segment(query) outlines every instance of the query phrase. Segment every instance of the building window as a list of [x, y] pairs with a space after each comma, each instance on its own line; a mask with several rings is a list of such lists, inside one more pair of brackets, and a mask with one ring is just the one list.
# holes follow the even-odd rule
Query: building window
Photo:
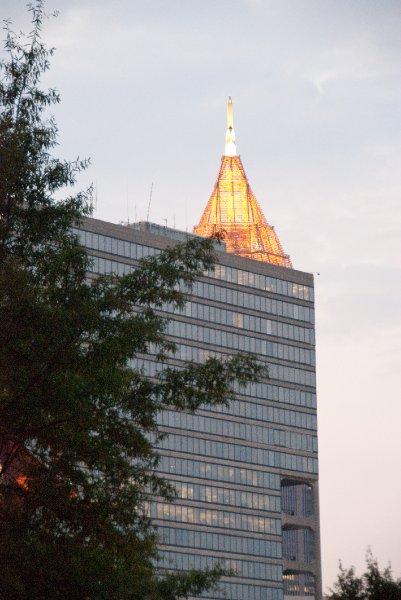
[[315, 582], [313, 574], [308, 572], [287, 570], [283, 574], [283, 578], [284, 596], [306, 596], [315, 597]]
[[283, 529], [283, 558], [289, 561], [308, 563], [313, 561], [313, 550], [314, 540], [312, 531], [308, 528], [285, 526]]
[[313, 512], [312, 503], [312, 487], [308, 484], [299, 481], [284, 479], [281, 484], [282, 498], [282, 512], [291, 515], [305, 517], [311, 516]]

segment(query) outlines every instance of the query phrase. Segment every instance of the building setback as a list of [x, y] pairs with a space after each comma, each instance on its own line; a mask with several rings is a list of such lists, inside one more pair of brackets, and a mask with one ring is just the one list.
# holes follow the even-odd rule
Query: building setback
[[[212, 235], [228, 243], [218, 246], [216, 270], [198, 278], [183, 312], [164, 312], [169, 319], [168, 334], [177, 345], [177, 350], [170, 362], [178, 367], [185, 361], [204, 362], [209, 356], [226, 357], [240, 351], [254, 353], [269, 368], [269, 378], [240, 390], [229, 407], [206, 407], [195, 415], [166, 410], [160, 417], [160, 428], [168, 434], [161, 444], [160, 473], [176, 485], [177, 499], [172, 503], [155, 500], [150, 512], [159, 530], [162, 569], [197, 569], [222, 564], [236, 573], [223, 579], [218, 590], [204, 595], [209, 599], [245, 600], [322, 599], [321, 580], [319, 519], [313, 275], [293, 269], [289, 256], [285, 255], [273, 228], [248, 203], [256, 202], [236, 152], [232, 120], [232, 108], [229, 104], [229, 118], [225, 152], [218, 180], [197, 232]], [[185, 233], [148, 223], [139, 223], [127, 226], [86, 219], [77, 234], [93, 259], [92, 272], [124, 274], [135, 268], [137, 261], [187, 237]], [[137, 365], [153, 377], [161, 367], [154, 357], [149, 355], [137, 359]], [[231, 201], [238, 222], [232, 226], [226, 221], [230, 210], [222, 204]], [[246, 213], [251, 220], [249, 236], [243, 226]], [[231, 178], [232, 198], [227, 192], [227, 177]], [[239, 216], [238, 207], [242, 207], [243, 216]]]

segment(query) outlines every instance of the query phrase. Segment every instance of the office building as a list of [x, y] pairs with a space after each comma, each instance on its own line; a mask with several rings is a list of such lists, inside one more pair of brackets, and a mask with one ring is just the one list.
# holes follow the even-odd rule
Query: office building
[[[254, 198], [236, 151], [229, 120], [228, 139], [220, 173], [204, 216], [196, 229], [198, 234], [211, 235], [223, 241], [219, 247], [217, 268], [198, 279], [183, 312], [164, 312], [171, 319], [167, 333], [178, 346], [171, 363], [178, 367], [186, 360], [201, 362], [212, 356], [227, 357], [239, 351], [255, 353], [269, 367], [269, 378], [240, 391], [229, 407], [206, 407], [194, 415], [167, 411], [160, 417], [160, 428], [170, 434], [162, 441], [160, 473], [176, 485], [178, 496], [175, 502], [154, 501], [151, 514], [158, 526], [161, 542], [161, 566], [167, 569], [186, 569], [210, 567], [218, 562], [233, 570], [233, 576], [223, 578], [219, 590], [204, 595], [210, 599], [249, 600], [321, 599], [315, 367], [314, 302], [313, 276], [293, 268], [273, 229], [251, 205]], [[149, 223], [124, 226], [87, 218], [78, 234], [93, 257], [93, 272], [98, 273], [126, 273], [133, 269], [139, 259], [158, 252], [177, 240], [186, 240], [187, 234]], [[151, 377], [160, 368], [154, 356], [138, 358], [138, 363]], [[230, 201], [238, 220], [230, 229]], [[230, 176], [232, 195], [223, 190]], [[246, 214], [251, 231], [247, 231]]]

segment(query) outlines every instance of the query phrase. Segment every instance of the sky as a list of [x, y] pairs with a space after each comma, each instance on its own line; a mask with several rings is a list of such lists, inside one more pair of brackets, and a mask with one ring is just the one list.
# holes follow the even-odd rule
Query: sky
[[[322, 553], [324, 590], [335, 581], [339, 559], [361, 571], [368, 546], [384, 567], [390, 560], [395, 575], [401, 576], [401, 174], [401, 0], [127, 0], [47, 0], [47, 12], [60, 11], [58, 18], [46, 20], [44, 39], [57, 49], [45, 83], [60, 90], [63, 102], [53, 110], [60, 130], [59, 157], [91, 157], [91, 167], [79, 180], [80, 188], [93, 182], [97, 191], [96, 218], [117, 222], [144, 219], [189, 231], [198, 222], [211, 193], [224, 148], [227, 97], [232, 95], [237, 146], [253, 191], [297, 269], [315, 273]], [[24, 0], [2, 0], [0, 16], [12, 18], [15, 30], [29, 29]]]

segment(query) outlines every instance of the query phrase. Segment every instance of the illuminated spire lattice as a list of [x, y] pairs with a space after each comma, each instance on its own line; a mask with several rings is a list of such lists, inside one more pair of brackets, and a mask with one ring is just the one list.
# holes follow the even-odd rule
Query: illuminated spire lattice
[[222, 158], [220, 170], [211, 196], [199, 223], [194, 229], [195, 234], [205, 237], [215, 237], [224, 241], [228, 252], [241, 256], [285, 267], [292, 268], [292, 264], [289, 256], [285, 254], [274, 229], [267, 221], [249, 185], [240, 157], [236, 151], [231, 98], [229, 98], [227, 114], [228, 118], [225, 152]]

